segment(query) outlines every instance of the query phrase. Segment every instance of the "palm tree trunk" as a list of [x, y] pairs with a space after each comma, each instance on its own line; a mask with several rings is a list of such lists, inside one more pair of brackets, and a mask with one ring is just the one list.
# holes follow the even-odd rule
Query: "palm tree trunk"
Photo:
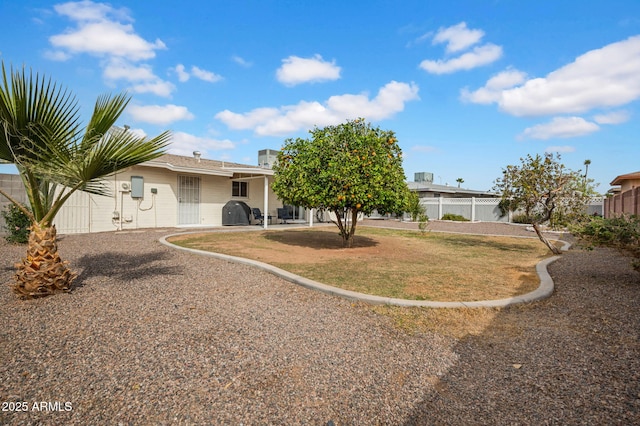
[[68, 268], [68, 262], [62, 260], [58, 253], [55, 225], [51, 226], [41, 226], [37, 224], [31, 225], [26, 257], [19, 263], [15, 264], [17, 271], [15, 275], [16, 283], [13, 287], [14, 292], [23, 297], [29, 298], [45, 296], [56, 293], [70, 291], [72, 281], [78, 276]]

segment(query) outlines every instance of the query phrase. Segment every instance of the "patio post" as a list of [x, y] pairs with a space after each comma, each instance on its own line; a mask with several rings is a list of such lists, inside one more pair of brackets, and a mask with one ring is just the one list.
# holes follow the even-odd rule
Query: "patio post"
[[268, 220], [269, 216], [268, 205], [268, 191], [269, 187], [268, 182], [268, 176], [264, 174], [264, 190], [263, 221], [263, 228], [266, 230], [268, 227]]

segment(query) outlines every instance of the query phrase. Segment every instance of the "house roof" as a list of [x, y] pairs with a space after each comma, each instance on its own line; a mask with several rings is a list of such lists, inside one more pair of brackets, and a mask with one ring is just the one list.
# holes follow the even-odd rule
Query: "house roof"
[[406, 182], [410, 190], [414, 190], [420, 192], [431, 192], [444, 193], [457, 194], [472, 195], [497, 196], [497, 194], [491, 192], [460, 188], [454, 186], [442, 185], [435, 184], [428, 182]]
[[615, 178], [610, 184], [611, 185], [621, 185], [624, 181], [640, 179], [640, 171], [636, 172], [620, 175]]
[[237, 163], [205, 159], [197, 159], [193, 157], [170, 154], [165, 154], [155, 159], [141, 164], [141, 166], [162, 168], [177, 172], [234, 177], [238, 177], [238, 175], [253, 175], [268, 176], [273, 175], [273, 170], [265, 168]]

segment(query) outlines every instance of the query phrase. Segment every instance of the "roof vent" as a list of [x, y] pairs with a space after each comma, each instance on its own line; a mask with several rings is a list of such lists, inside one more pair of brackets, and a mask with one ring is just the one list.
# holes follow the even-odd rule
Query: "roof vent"
[[194, 158], [198, 161], [196, 162], [200, 162], [201, 154], [201, 152], [199, 151], [193, 151], [193, 154]]

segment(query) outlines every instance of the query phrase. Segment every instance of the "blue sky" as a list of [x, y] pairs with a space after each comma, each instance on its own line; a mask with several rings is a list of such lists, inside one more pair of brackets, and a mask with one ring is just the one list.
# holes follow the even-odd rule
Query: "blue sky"
[[[258, 149], [279, 149], [287, 137], [307, 137], [310, 129], [361, 117], [383, 128], [395, 131], [404, 153], [404, 169], [410, 181], [416, 172], [432, 172], [436, 183], [457, 185], [456, 178], [464, 179], [463, 187], [488, 191], [507, 164], [519, 164], [519, 158], [531, 153], [560, 152], [564, 163], [573, 170], [584, 169], [584, 160], [590, 159], [589, 174], [605, 193], [615, 176], [640, 170], [640, 2], [636, 0], [591, 0], [333, 1], [165, 1], [64, 2], [26, 0], [1, 2], [0, 60], [14, 67], [26, 66], [55, 80], [74, 92], [86, 118], [100, 94], [126, 91], [133, 97], [119, 124], [151, 136], [170, 128], [174, 135], [170, 153], [188, 155], [199, 149], [204, 157], [256, 165]], [[10, 166], [0, 166], [0, 172], [8, 172]]]

